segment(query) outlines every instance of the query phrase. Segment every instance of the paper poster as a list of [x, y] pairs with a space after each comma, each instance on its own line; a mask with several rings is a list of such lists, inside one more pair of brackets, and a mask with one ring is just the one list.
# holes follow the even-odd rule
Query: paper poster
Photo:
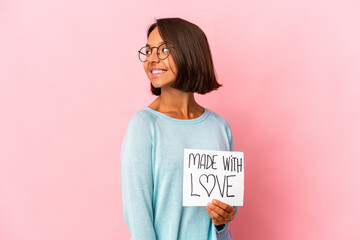
[[199, 149], [184, 149], [184, 164], [183, 187], [183, 206], [204, 206], [213, 199], [217, 199], [232, 206], [243, 206], [244, 182], [244, 163], [243, 152], [225, 151], [197, 150]]

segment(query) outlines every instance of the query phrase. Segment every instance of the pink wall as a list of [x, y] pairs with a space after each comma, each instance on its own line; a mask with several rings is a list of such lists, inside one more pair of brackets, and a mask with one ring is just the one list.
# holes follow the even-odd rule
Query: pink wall
[[201, 104], [221, 114], [228, 119], [233, 129], [236, 150], [245, 152], [246, 167], [245, 180], [245, 202], [231, 228], [234, 238], [251, 240], [360, 239], [360, 173], [360, 89], [360, 5], [358, 1], [323, 0], [291, 1], [180, 1], [171, 3], [162, 1], [81, 1], [2, 0], [0, 4], [0, 240], [59, 240], [68, 239], [105, 240], [126, 239], [130, 236], [124, 222], [121, 203], [120, 156], [121, 144], [130, 115], [148, 104], [154, 98], [149, 93], [147, 79], [135, 52], [146, 42], [145, 30], [155, 17], [181, 17], [197, 23], [207, 34], [212, 50], [218, 76], [224, 87], [219, 91], [197, 98]]

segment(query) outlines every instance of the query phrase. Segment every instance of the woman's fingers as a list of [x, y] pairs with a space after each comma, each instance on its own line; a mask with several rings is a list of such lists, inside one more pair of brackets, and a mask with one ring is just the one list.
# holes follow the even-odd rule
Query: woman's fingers
[[231, 206], [218, 200], [213, 200], [212, 203], [213, 204], [217, 206], [227, 212], [233, 214], [231, 213], [235, 213], [235, 209]]
[[220, 225], [225, 224], [228, 222], [225, 219], [218, 214], [212, 210], [211, 211], [210, 207], [206, 206], [206, 209], [208, 213], [212, 220], [213, 224], [217, 226]]
[[206, 207], [206, 209], [212, 219], [213, 223], [216, 225], [226, 224], [228, 222], [233, 220], [234, 219], [235, 209], [229, 205], [217, 200], [213, 200], [211, 204], [210, 202]]
[[211, 203], [210, 202], [207, 206], [207, 208], [209, 208], [215, 216], [219, 222], [222, 218], [223, 219], [227, 222], [232, 220], [232, 217], [230, 213], [215, 205]]

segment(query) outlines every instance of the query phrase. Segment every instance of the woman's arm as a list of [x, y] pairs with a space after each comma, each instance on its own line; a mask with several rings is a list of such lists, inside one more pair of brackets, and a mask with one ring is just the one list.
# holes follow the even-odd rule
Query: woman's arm
[[136, 113], [131, 120], [128, 127], [126, 135], [123, 142], [121, 153], [122, 196], [123, 202], [123, 209], [126, 223], [133, 239], [140, 240], [156, 240], [156, 235], [153, 224], [153, 184], [151, 151], [152, 145], [151, 136], [149, 132], [149, 122], [144, 115], [140, 113]]

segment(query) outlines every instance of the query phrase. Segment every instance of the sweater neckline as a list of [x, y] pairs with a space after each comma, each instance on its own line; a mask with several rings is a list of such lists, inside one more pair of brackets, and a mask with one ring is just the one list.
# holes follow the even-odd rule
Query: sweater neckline
[[144, 109], [162, 118], [176, 123], [185, 124], [192, 124], [200, 122], [204, 120], [208, 115], [209, 114], [209, 110], [206, 108], [204, 108], [204, 113], [200, 116], [196, 118], [192, 119], [179, 119], [171, 117], [165, 114], [158, 111], [152, 109], [148, 107], [147, 107]]

